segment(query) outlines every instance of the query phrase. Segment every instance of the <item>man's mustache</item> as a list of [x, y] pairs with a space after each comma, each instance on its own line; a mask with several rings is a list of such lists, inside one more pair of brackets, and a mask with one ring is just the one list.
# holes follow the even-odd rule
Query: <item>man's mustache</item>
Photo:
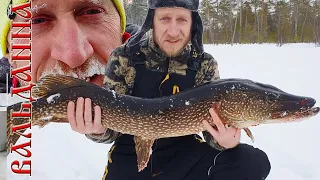
[[47, 75], [52, 74], [57, 74], [69, 76], [85, 80], [86, 79], [95, 75], [104, 75], [105, 71], [105, 65], [102, 64], [97, 57], [94, 56], [89, 59], [84, 63], [80, 66], [72, 69], [67, 65], [61, 61], [56, 61], [54, 67], [45, 67], [40, 77], [41, 78]]

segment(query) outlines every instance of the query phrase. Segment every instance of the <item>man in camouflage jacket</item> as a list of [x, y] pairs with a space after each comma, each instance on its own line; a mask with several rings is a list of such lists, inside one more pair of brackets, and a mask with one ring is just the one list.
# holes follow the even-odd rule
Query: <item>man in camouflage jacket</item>
[[[173, 0], [169, 1], [149, 0], [149, 10], [144, 24], [138, 33], [130, 39], [128, 43], [114, 50], [109, 58], [103, 86], [114, 90], [118, 93], [147, 98], [153, 98], [171, 95], [220, 78], [216, 60], [210, 54], [203, 52], [202, 39], [202, 25], [200, 17], [197, 11], [199, 2], [195, 0]], [[152, 148], [152, 154], [147, 168], [141, 172], [137, 172], [137, 165], [135, 148], [133, 136], [124, 134], [108, 129], [103, 134], [86, 134], [88, 138], [99, 143], [114, 143], [109, 153], [109, 160], [105, 170], [103, 179], [113, 180], [136, 179], [196, 179], [252, 180], [264, 179], [269, 174], [270, 168], [269, 160], [264, 152], [245, 144], [239, 144], [240, 132], [235, 136], [229, 136], [236, 134], [237, 130], [223, 126], [226, 130], [225, 134], [214, 130], [221, 136], [212, 137], [216, 134], [211, 132], [211, 125], [207, 131], [202, 132], [205, 141], [197, 134], [181, 137], [175, 137], [156, 140]], [[156, 24], [159, 16], [159, 23], [171, 23], [176, 20], [176, 27], [190, 20], [179, 13], [185, 11], [191, 11], [191, 19], [192, 23], [189, 40], [181, 29], [183, 35], [168, 29], [163, 33], [171, 37], [175, 35], [180, 36], [171, 42], [161, 42], [161, 38], [156, 28], [161, 28]], [[178, 9], [167, 11], [162, 8], [163, 12], [154, 10], [161, 7], [172, 8], [184, 8], [184, 10]], [[175, 49], [180, 41], [182, 41], [182, 48]], [[192, 43], [183, 43], [184, 37]], [[211, 114], [218, 121], [218, 117]], [[166, 47], [161, 46], [166, 43]]]

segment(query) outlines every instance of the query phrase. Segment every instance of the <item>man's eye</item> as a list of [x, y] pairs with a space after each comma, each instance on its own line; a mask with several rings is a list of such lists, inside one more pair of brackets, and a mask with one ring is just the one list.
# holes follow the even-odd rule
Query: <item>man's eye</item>
[[104, 12], [102, 9], [96, 9], [98, 8], [94, 9], [88, 9], [84, 11], [83, 11], [82, 15], [91, 15], [98, 14]]
[[179, 18], [178, 21], [182, 22], [186, 22], [187, 20], [183, 18]]
[[44, 18], [35, 18], [33, 19], [32, 20], [32, 24], [37, 24], [44, 23], [46, 19]]
[[167, 17], [162, 17], [160, 20], [166, 21], [170, 19]]

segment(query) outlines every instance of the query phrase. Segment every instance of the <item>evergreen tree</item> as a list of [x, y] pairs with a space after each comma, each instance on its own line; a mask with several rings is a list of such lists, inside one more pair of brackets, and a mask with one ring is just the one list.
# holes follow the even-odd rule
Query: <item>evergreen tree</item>
[[[203, 39], [204, 43], [226, 44], [241, 43], [276, 43], [280, 46], [285, 43], [313, 42], [320, 46], [320, 0], [201, 0], [199, 12], [202, 18], [204, 28]], [[125, 9], [127, 16], [127, 22], [142, 25], [145, 19], [147, 11], [147, 0], [125, 0]]]
[[146, 17], [147, 11], [147, 0], [132, 0], [129, 4], [128, 2], [130, 1], [125, 1], [124, 4], [125, 9], [126, 13], [126, 17], [127, 23], [137, 24], [138, 25], [142, 25]]

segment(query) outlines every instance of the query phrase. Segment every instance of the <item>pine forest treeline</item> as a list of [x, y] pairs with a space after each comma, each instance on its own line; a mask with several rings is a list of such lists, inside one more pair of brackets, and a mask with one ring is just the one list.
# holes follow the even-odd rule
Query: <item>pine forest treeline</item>
[[[204, 26], [204, 34], [203, 39], [204, 43], [208, 44], [261, 43], [276, 43], [280, 45], [287, 43], [314, 43], [320, 46], [320, 0], [235, 0], [201, 0], [200, 5], [200, 14], [202, 18]], [[125, 7], [127, 15], [127, 22], [142, 25], [147, 12], [147, 0], [134, 0], [129, 4], [125, 2]]]

